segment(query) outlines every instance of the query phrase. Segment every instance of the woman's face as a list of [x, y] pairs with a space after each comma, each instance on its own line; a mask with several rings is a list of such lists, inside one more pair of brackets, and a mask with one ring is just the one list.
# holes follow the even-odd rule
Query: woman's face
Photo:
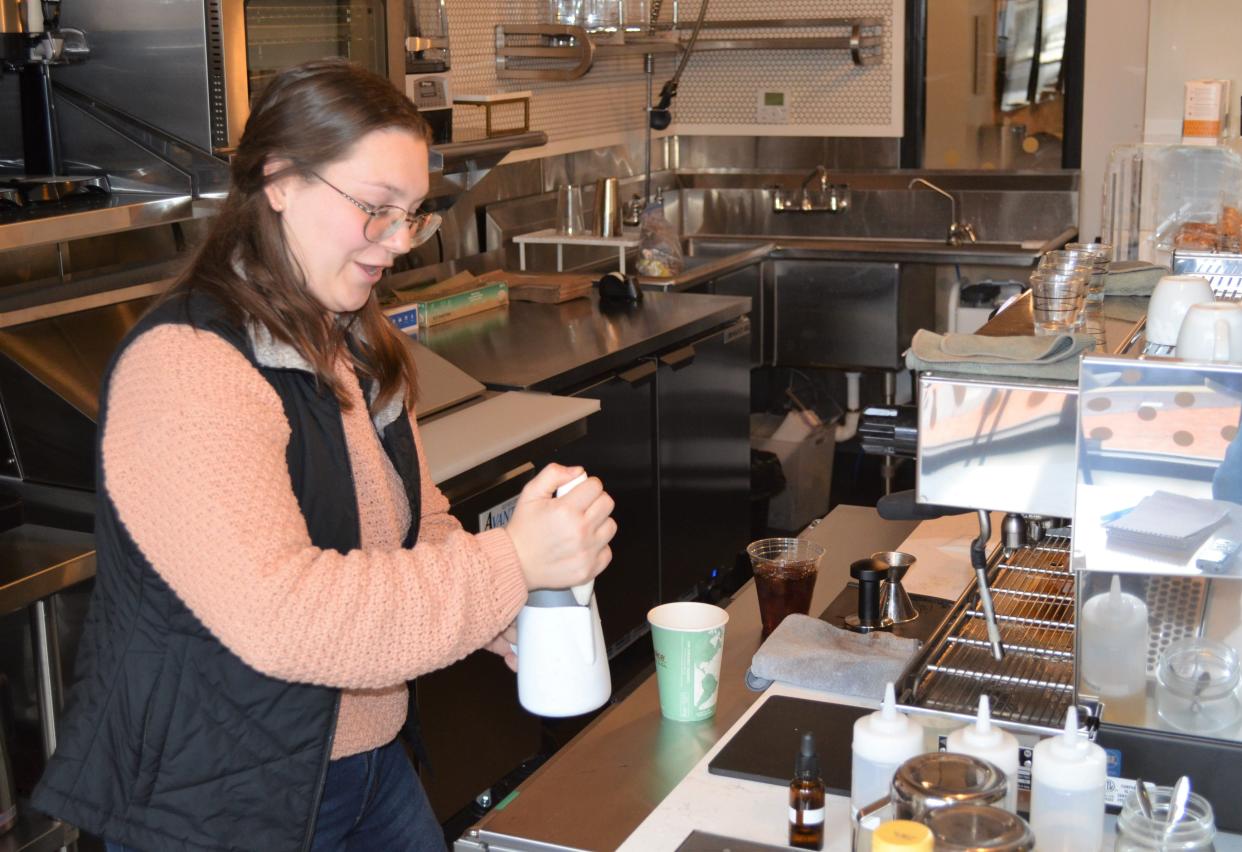
[[429, 189], [428, 148], [423, 140], [402, 129], [375, 130], [362, 137], [344, 158], [318, 167], [316, 177], [286, 176], [266, 186], [267, 201], [279, 213], [292, 257], [304, 273], [310, 293], [330, 312], [343, 313], [361, 309], [384, 270], [392, 265], [394, 257], [411, 249], [410, 231], [403, 226], [379, 243], [368, 242], [363, 232], [369, 216], [341, 192], [372, 209], [389, 204], [414, 212], [422, 202]]

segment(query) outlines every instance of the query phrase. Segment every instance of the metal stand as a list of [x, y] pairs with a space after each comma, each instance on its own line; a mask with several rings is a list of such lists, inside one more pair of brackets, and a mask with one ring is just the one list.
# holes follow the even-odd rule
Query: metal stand
[[644, 168], [644, 193], [643, 197], [644, 207], [651, 201], [651, 160], [652, 130], [650, 120], [650, 115], [653, 103], [654, 67], [654, 54], [646, 53], [644, 61], [646, 80], [646, 111], [647, 119], [644, 123], [645, 129]]

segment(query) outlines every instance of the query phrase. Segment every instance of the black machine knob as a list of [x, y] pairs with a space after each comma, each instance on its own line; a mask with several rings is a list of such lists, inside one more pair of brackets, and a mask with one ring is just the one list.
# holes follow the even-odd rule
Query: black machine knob
[[888, 566], [872, 558], [867, 558], [854, 561], [850, 567], [850, 575], [857, 581], [859, 589], [857, 623], [847, 620], [850, 626], [862, 631], [876, 630], [882, 627], [880, 600], [880, 585], [888, 577]]

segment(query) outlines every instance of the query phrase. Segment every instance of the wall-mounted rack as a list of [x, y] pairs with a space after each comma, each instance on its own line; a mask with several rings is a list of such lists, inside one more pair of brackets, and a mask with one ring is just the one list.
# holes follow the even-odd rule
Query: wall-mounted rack
[[[650, 28], [625, 28], [591, 33], [585, 27], [560, 24], [503, 24], [496, 27], [496, 57], [498, 78], [512, 80], [566, 81], [579, 78], [587, 73], [598, 56], [620, 55], [675, 54], [684, 50], [690, 33], [676, 25], [664, 23]], [[809, 18], [778, 20], [729, 20], [704, 22], [702, 34], [693, 47], [695, 51], [726, 50], [848, 50], [854, 64], [860, 66], [876, 64], [882, 59], [884, 20], [877, 18]], [[789, 36], [753, 35], [754, 31], [791, 30], [844, 30], [848, 33]], [[738, 30], [752, 31], [745, 34], [728, 34]]]

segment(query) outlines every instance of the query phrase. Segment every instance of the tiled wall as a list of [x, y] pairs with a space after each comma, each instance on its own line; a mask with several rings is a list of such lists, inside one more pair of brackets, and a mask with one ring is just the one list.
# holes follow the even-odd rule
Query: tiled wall
[[[872, 66], [854, 67], [846, 51], [802, 50], [705, 52], [692, 55], [673, 106], [674, 123], [669, 131], [684, 133], [795, 136], [901, 136], [901, 67], [904, 2], [892, 0], [710, 0], [708, 19], [793, 19], [866, 16], [884, 19], [883, 61]], [[484, 93], [532, 89], [531, 126], [549, 134], [549, 149], [561, 150], [602, 145], [644, 130], [646, 85], [641, 56], [601, 57], [584, 77], [568, 82], [501, 81], [496, 75], [494, 26], [498, 23], [536, 23], [546, 19], [546, 3], [539, 0], [446, 0], [452, 49], [451, 83], [456, 93]], [[789, 124], [758, 124], [755, 119], [759, 89], [785, 91], [789, 108]], [[483, 132], [481, 109], [457, 106], [454, 117], [456, 138], [478, 138]], [[674, 56], [657, 57], [655, 76], [656, 93], [675, 68]], [[698, 0], [683, 0], [678, 11], [679, 20], [692, 22], [698, 11]], [[661, 20], [670, 20], [674, 0], [665, 0]], [[814, 35], [814, 30], [784, 30], [786, 36]], [[627, 0], [628, 13], [633, 16], [640, 0]], [[772, 36], [772, 30], [743, 32]]]

